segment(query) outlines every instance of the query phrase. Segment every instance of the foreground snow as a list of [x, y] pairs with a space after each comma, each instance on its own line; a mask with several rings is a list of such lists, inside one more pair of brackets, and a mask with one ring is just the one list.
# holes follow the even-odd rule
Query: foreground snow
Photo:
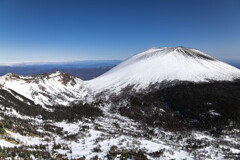
[[[165, 131], [159, 128], [155, 128], [154, 131], [155, 135], [148, 137], [142, 136], [147, 133], [142, 128], [142, 124], [135, 122], [130, 119], [121, 116], [117, 114], [110, 114], [105, 112], [105, 116], [97, 118], [93, 121], [89, 119], [72, 123], [62, 122], [52, 122], [48, 121], [47, 123], [63, 129], [62, 131], [63, 135], [59, 135], [55, 133], [51, 133], [43, 137], [39, 137], [33, 134], [27, 135], [22, 135], [7, 129], [8, 136], [14, 140], [9, 142], [3, 138], [0, 141], [0, 147], [9, 147], [11, 148], [24, 146], [28, 150], [36, 150], [30, 146], [41, 145], [46, 145], [46, 149], [54, 158], [58, 155], [62, 155], [69, 159], [84, 157], [89, 160], [96, 156], [102, 159], [107, 159], [107, 156], [112, 146], [116, 146], [120, 150], [135, 150], [137, 151], [142, 150], [147, 154], [147, 158], [153, 160], [157, 159], [162, 160], [173, 159], [180, 160], [185, 159], [189, 160], [200, 159], [218, 159], [216, 160], [224, 159], [224, 150], [229, 150], [228, 153], [238, 154], [240, 153], [240, 149], [233, 146], [236, 145], [240, 145], [239, 139], [237, 139], [231, 134], [227, 136], [215, 137], [206, 133], [192, 131], [188, 136], [181, 133], [176, 133]], [[31, 124], [38, 128], [39, 131], [47, 133], [40, 125], [45, 122], [37, 118], [33, 120], [25, 116], [23, 119], [29, 120]], [[192, 145], [198, 141], [199, 145], [198, 148], [193, 151], [191, 148], [187, 150], [187, 146]], [[153, 157], [152, 154], [160, 152], [159, 157]], [[69, 139], [65, 138], [71, 135], [76, 138]], [[60, 145], [60, 148], [54, 148], [55, 144]], [[33, 157], [31, 159], [37, 159], [39, 158]], [[99, 147], [98, 151], [94, 150]], [[105, 106], [106, 111], [108, 107]], [[222, 141], [225, 143], [220, 143]]]

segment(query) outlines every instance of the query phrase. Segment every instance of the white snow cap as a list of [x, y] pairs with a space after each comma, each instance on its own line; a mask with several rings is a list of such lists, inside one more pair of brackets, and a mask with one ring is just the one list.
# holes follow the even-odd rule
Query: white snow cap
[[99, 77], [94, 79], [87, 82], [87, 85], [91, 88], [96, 91], [110, 90], [111, 91], [118, 91], [125, 87], [129, 85], [134, 85], [138, 89], [147, 87], [152, 84], [164, 81], [171, 81], [176, 80], [185, 81], [202, 82], [211, 80], [222, 81], [231, 81], [235, 79], [240, 78], [240, 70], [234, 67], [216, 59], [196, 49], [191, 48], [179, 47], [168, 48], [167, 46], [162, 48], [153, 48], [141, 53], [135, 55], [129, 58], [111, 70]]

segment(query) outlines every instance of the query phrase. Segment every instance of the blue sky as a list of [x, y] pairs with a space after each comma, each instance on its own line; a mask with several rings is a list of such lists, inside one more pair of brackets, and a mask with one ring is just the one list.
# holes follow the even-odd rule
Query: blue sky
[[220, 59], [234, 59], [240, 60], [240, 0], [167, 0], [163, 1], [159, 0], [90, 0], [0, 0], [0, 63], [19, 62], [41, 62], [87, 60], [112, 59], [123, 59], [152, 47], [164, 47], [183, 46], [197, 48]]

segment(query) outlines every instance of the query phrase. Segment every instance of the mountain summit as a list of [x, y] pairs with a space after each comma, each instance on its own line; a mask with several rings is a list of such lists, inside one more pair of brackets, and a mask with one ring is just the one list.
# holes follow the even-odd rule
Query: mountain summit
[[111, 70], [99, 77], [95, 79], [88, 81], [88, 85], [93, 89], [100, 91], [105, 90], [112, 90], [116, 91], [120, 90], [125, 87], [130, 86], [134, 86], [138, 89], [142, 89], [147, 87], [151, 84], [160, 83], [164, 81], [176, 81], [174, 80], [183, 81], [202, 82], [213, 81], [231, 81], [240, 77], [240, 70], [196, 49], [191, 48], [179, 47], [168, 48], [167, 46], [162, 48], [153, 48], [141, 53], [135, 55], [129, 58]]
[[13, 90], [38, 104], [53, 105], [61, 104], [62, 105], [68, 105], [73, 102], [82, 100], [85, 101], [92, 101], [96, 93], [107, 91], [111, 93], [118, 93], [123, 89], [130, 86], [137, 90], [142, 89], [147, 89], [150, 85], [165, 83], [174, 84], [171, 82], [180, 81], [200, 82], [219, 81], [232, 81], [240, 78], [240, 70], [234, 67], [216, 59], [196, 49], [181, 47], [176, 47], [170, 48], [165, 47], [161, 48], [153, 48], [141, 53], [135, 55], [127, 59], [106, 73], [94, 79], [88, 81], [84, 81], [67, 73], [63, 73], [58, 71], [53, 73], [48, 73], [41, 75], [25, 76], [21, 76], [13, 73], [9, 73], [4, 76], [0, 77], [0, 88], [9, 89]]

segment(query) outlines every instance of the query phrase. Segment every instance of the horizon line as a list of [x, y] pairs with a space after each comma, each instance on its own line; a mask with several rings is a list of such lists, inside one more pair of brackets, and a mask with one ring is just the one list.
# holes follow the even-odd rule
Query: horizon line
[[98, 62], [96, 61], [123, 61], [123, 59], [87, 59], [85, 60], [75, 60], [69, 61], [71, 60], [67, 61], [33, 61], [17, 62], [11, 62], [1, 63], [0, 61], [0, 66], [10, 66], [8, 67], [15, 66], [24, 66], [39, 65], [57, 64], [63, 64], [74, 63], [81, 62], [94, 61]]

